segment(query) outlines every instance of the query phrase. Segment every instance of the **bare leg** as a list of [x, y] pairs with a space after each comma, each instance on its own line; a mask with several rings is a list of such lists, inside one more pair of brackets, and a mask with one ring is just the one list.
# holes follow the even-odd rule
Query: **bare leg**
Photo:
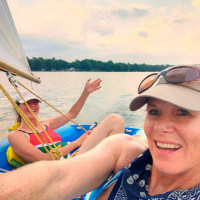
[[92, 132], [84, 142], [79, 151], [77, 154], [78, 155], [79, 155], [88, 151], [95, 147], [98, 144], [104, 139], [109, 136], [121, 133], [122, 134], [123, 134], [125, 129], [125, 125], [124, 121], [122, 117], [116, 114], [112, 114], [103, 120]]

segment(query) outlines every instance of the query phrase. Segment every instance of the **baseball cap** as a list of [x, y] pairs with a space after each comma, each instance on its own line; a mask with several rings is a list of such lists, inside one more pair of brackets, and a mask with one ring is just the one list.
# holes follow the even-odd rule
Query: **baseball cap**
[[151, 87], [145, 91], [141, 94], [138, 94], [132, 101], [129, 107], [131, 111], [135, 111], [141, 108], [142, 107], [148, 102], [149, 98], [154, 98], [165, 101], [167, 102], [175, 105], [189, 110], [200, 111], [200, 79], [197, 81], [193, 83], [185, 84], [175, 84], [169, 83], [162, 77], [164, 76], [160, 76], [156, 83]]
[[[26, 90], [22, 92], [21, 93], [22, 97], [24, 98], [26, 102], [32, 99], [35, 99], [38, 100], [41, 104], [41, 100], [36, 96], [27, 90]], [[19, 94], [17, 94], [15, 98], [15, 102], [24, 103], [23, 98], [22, 100]], [[34, 91], [31, 91], [36, 94], [38, 94]]]

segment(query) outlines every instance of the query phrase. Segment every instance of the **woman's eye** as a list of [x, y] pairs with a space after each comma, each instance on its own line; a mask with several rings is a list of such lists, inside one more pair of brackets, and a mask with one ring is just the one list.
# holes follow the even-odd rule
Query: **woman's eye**
[[182, 109], [178, 111], [178, 114], [182, 116], [187, 116], [191, 114], [186, 110], [185, 110]]
[[161, 113], [157, 110], [151, 110], [147, 113], [149, 113], [149, 115], [159, 115]]

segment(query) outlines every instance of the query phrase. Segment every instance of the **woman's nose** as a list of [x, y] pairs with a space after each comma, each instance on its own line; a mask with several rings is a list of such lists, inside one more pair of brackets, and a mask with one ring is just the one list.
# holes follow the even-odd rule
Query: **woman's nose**
[[172, 117], [170, 117], [166, 115], [167, 116], [160, 116], [157, 120], [154, 125], [154, 130], [156, 130], [158, 132], [164, 132], [162, 133], [166, 132], [170, 132], [174, 130], [173, 121], [174, 120], [170, 118]]
[[28, 105], [30, 107], [34, 106], [34, 103], [33, 102], [29, 102]]

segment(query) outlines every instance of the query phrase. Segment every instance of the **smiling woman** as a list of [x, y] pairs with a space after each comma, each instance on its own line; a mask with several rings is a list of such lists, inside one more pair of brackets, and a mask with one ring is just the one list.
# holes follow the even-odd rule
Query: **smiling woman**
[[[160, 73], [147, 76], [140, 84], [138, 90], [139, 95], [130, 103], [130, 110], [135, 111], [147, 103], [146, 116], [144, 124], [144, 129], [149, 145], [149, 149], [144, 152], [129, 165], [123, 172], [116, 183], [108, 199], [111, 200], [117, 199], [117, 197], [131, 199], [191, 199], [199, 199], [200, 175], [200, 136], [199, 132], [200, 128], [200, 106], [199, 102], [200, 96], [200, 66], [176, 66], [165, 69]], [[103, 198], [103, 192], [99, 198]]]
[[[37, 116], [39, 108], [39, 103], [41, 103], [40, 99], [36, 96], [34, 96], [31, 92], [27, 91], [23, 91], [22, 96], [23, 96], [25, 101], [26, 101], [30, 108], [35, 107], [37, 108], [37, 110], [35, 109], [33, 110], [32, 108], [32, 112]], [[20, 107], [23, 112], [27, 115], [27, 114], [32, 116], [28, 116], [33, 118], [33, 116], [24, 103], [19, 94], [18, 94], [15, 99], [15, 103]], [[17, 117], [16, 121], [20, 123], [21, 123], [21, 117], [16, 110], [15, 110]], [[34, 91], [31, 91], [36, 94], [38, 94]]]
[[[149, 147], [153, 156], [154, 160], [154, 167], [164, 174], [168, 175], [173, 174], [179, 176], [180, 173], [182, 182], [185, 176], [185, 182], [188, 176], [189, 172], [192, 168], [192, 171], [199, 168], [199, 163], [200, 157], [198, 156], [200, 139], [199, 135], [200, 125], [200, 112], [188, 110], [183, 108], [166, 102], [158, 99], [150, 98], [147, 104], [147, 114], [144, 125], [144, 129], [148, 139]], [[185, 189], [183, 183], [180, 188]], [[149, 189], [149, 194], [151, 191]]]

